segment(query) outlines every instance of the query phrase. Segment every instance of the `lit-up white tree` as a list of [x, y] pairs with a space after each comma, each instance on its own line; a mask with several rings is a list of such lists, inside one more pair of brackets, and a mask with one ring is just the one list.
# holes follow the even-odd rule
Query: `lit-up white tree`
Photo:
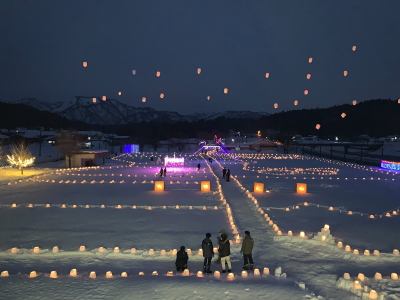
[[23, 142], [21, 142], [12, 146], [11, 155], [7, 155], [7, 161], [8, 161], [10, 165], [18, 166], [18, 167], [21, 171], [21, 175], [23, 172], [24, 167], [30, 166], [34, 163], [35, 157], [33, 157], [29, 149], [27, 144]]

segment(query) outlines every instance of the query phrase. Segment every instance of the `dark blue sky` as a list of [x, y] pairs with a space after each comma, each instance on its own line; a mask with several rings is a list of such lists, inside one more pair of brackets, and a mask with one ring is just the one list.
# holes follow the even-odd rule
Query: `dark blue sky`
[[[187, 0], [153, 0], [133, 1], [71, 0], [67, 1], [47, 0], [1, 0], [0, 5], [0, 99], [11, 101], [24, 97], [34, 97], [48, 101], [71, 100], [73, 96], [106, 96], [134, 106], [149, 106], [158, 110], [171, 110], [186, 114], [202, 111], [247, 110], [273, 112], [285, 110], [328, 106], [376, 98], [400, 98], [400, 0], [337, 0], [333, 1], [311, 0], [260, 0], [256, 1], [216, 0], [191, 1]], [[83, 60], [88, 62], [88, 68], [81, 67]], [[230, 89], [228, 94], [222, 93], [225, 87]], [[343, 76], [343, 70], [348, 70], [348, 77]], [[357, 45], [357, 51], [351, 51], [353, 45]], [[308, 57], [313, 57], [313, 63], [308, 63]], [[161, 77], [155, 77], [157, 71], [161, 71]], [[310, 80], [305, 79], [309, 72], [312, 76]], [[309, 95], [302, 94], [305, 89], [309, 90]], [[166, 98], [160, 99], [159, 94], [164, 93]], [[146, 103], [141, 102], [142, 97], [148, 98]], [[294, 100], [300, 101], [298, 106], [293, 105]], [[280, 104], [278, 109], [273, 108], [274, 103]], [[203, 68], [199, 76], [196, 69]], [[132, 69], [138, 70], [134, 77]], [[264, 78], [268, 71], [270, 78]], [[116, 95], [121, 90], [122, 96]]]

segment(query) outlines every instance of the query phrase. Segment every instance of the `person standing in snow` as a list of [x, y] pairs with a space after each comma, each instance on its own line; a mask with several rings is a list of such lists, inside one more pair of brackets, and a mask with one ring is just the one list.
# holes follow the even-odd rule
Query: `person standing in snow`
[[166, 177], [166, 171], [167, 173], [166, 166], [163, 171], [163, 176]]
[[242, 253], [243, 253], [244, 264], [243, 269], [248, 270], [253, 270], [254, 263], [253, 260], [252, 256], [252, 252], [254, 245], [254, 241], [251, 236], [249, 231], [245, 231], [245, 237], [242, 243], [241, 252]]
[[230, 178], [230, 169], [228, 169], [225, 176], [227, 182], [229, 182]]
[[200, 163], [197, 164], [198, 171], [199, 171], [201, 166], [200, 167]]
[[225, 178], [227, 171], [225, 167], [224, 167], [222, 171], [222, 176], [223, 174], [222, 178], [225, 179]]
[[179, 251], [177, 252], [176, 263], [175, 262], [177, 271], [183, 271], [188, 268], [187, 267], [188, 259], [188, 255], [186, 251], [184, 246], [181, 246]]
[[231, 272], [230, 250], [230, 243], [228, 239], [228, 237], [226, 233], [221, 233], [220, 237], [218, 241], [219, 246], [218, 250], [221, 261], [222, 273], [226, 273], [225, 266], [226, 263], [228, 266], [228, 272]]
[[203, 257], [204, 257], [203, 269], [204, 273], [212, 273], [212, 271], [210, 269], [211, 264], [211, 260], [214, 255], [213, 250], [213, 245], [211, 240], [210, 239], [211, 235], [210, 233], [206, 233], [206, 237], [202, 242]]
[[160, 177], [164, 176], [163, 175], [163, 168], [161, 166], [160, 173]]

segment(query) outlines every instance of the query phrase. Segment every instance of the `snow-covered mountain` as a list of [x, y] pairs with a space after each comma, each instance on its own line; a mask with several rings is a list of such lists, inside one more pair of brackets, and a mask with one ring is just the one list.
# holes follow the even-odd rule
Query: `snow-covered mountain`
[[[233, 118], [250, 118], [257, 119], [270, 113], [263, 112], [239, 111], [230, 111], [215, 113], [198, 113], [191, 115], [182, 115], [176, 112], [170, 111], [160, 111], [147, 107], [143, 108], [135, 107], [122, 103], [115, 99], [109, 99], [102, 101], [100, 97], [75, 96], [75, 99], [67, 102], [47, 102], [39, 100], [35, 98], [24, 98], [16, 101], [13, 103], [20, 103], [31, 106], [39, 110], [57, 113], [66, 118], [72, 120], [81, 121], [89, 124], [108, 125], [134, 123], [155, 121], [166, 122], [189, 121], [194, 121], [203, 119], [210, 120], [220, 117]], [[93, 99], [96, 99], [94, 103]]]

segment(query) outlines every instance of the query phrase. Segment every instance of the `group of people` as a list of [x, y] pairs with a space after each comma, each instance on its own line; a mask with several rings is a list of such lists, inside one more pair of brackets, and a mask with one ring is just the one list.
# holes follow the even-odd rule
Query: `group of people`
[[167, 167], [163, 168], [161, 166], [160, 170], [159, 174], [160, 172], [160, 177], [166, 177], [166, 170], [167, 172], [166, 168]]
[[226, 180], [228, 183], [230, 179], [230, 169], [228, 169], [228, 170], [224, 167], [222, 171], [222, 178]]
[[[223, 228], [219, 233], [217, 241], [218, 241], [218, 252], [219, 256], [216, 262], [221, 264], [221, 273], [231, 272], [232, 268], [230, 257], [230, 242], [227, 233]], [[251, 236], [249, 231], [245, 231], [245, 237], [242, 242], [241, 253], [243, 254], [244, 264], [243, 269], [248, 270], [253, 270], [254, 263], [252, 256], [252, 252], [254, 245], [254, 241]], [[212, 273], [211, 268], [211, 261], [214, 256], [214, 249], [213, 244], [211, 240], [211, 233], [206, 233], [206, 236], [203, 240], [201, 244], [204, 258], [203, 269], [203, 273]], [[177, 271], [183, 271], [187, 269], [188, 259], [188, 255], [186, 251], [184, 246], [181, 246], [179, 251], [177, 252], [176, 263], [176, 267]], [[227, 270], [225, 269], [227, 264]]]

